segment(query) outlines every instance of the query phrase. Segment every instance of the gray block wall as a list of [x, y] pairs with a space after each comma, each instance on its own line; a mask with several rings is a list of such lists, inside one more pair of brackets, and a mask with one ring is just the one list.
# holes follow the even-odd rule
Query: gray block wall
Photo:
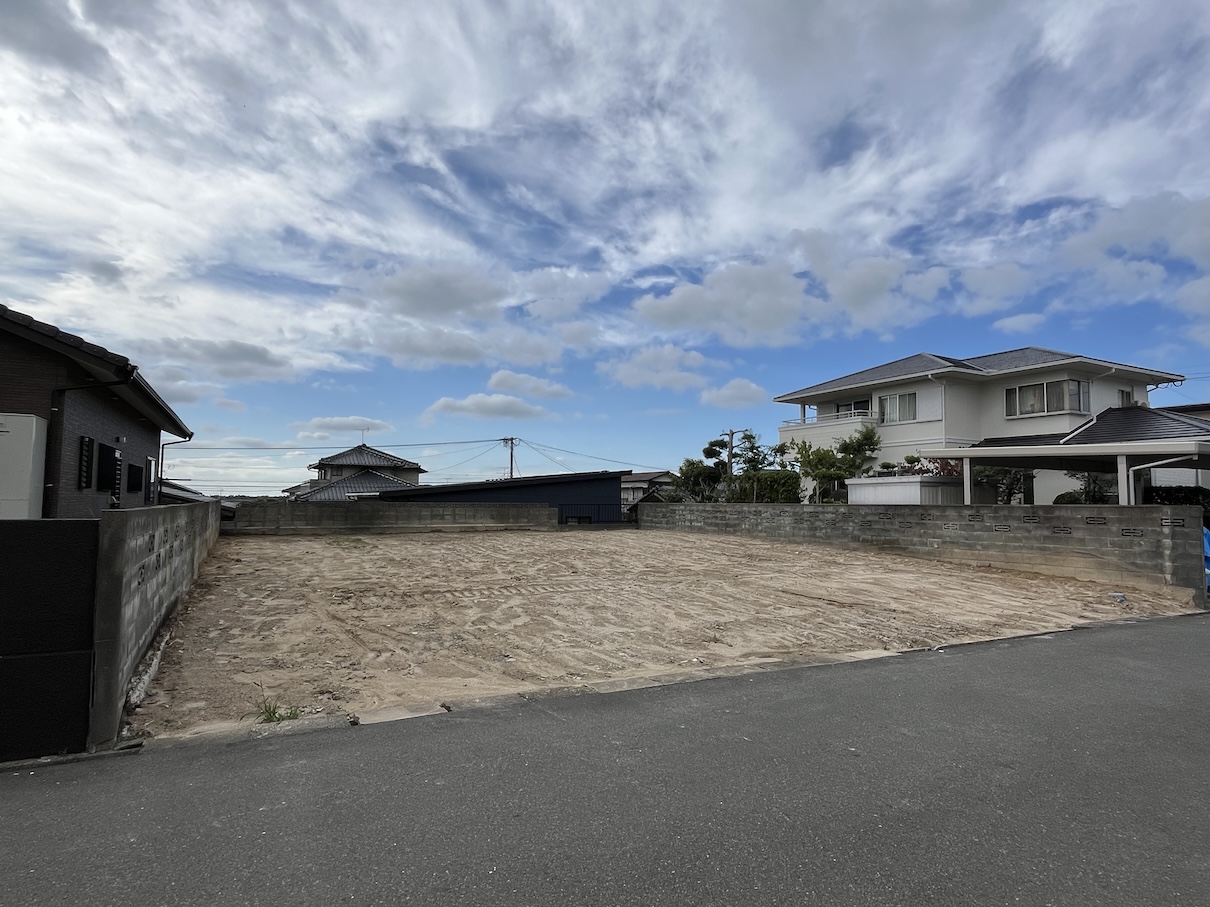
[[119, 731], [127, 684], [162, 624], [191, 585], [219, 533], [220, 503], [212, 503], [106, 511], [100, 517], [94, 628], [93, 702], [90, 713], [89, 746], [102, 746], [114, 742]]
[[282, 500], [245, 502], [235, 509], [234, 520], [223, 524], [223, 533], [235, 535], [300, 535], [338, 533], [364, 533], [442, 530], [446, 531], [514, 528], [552, 530], [558, 529], [558, 509], [544, 504], [432, 503], [390, 503], [376, 500], [324, 503], [289, 502]]
[[1202, 508], [1196, 507], [1131, 506], [970, 506], [727, 504], [639, 504], [639, 529], [658, 529], [743, 535], [792, 542], [811, 542], [851, 547], [873, 546], [908, 555], [1130, 586], [1171, 586], [1189, 590], [1193, 604], [1204, 609], [1207, 603], [1202, 548]]

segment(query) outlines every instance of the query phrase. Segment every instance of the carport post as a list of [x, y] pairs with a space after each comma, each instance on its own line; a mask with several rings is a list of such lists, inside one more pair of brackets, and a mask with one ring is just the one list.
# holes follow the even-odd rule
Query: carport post
[[1134, 503], [1134, 499], [1132, 477], [1128, 468], [1126, 455], [1119, 455], [1117, 458], [1118, 476], [1118, 491], [1119, 505], [1130, 505]]
[[970, 458], [962, 458], [963, 480], [964, 506], [970, 506], [973, 502], [973, 472]]

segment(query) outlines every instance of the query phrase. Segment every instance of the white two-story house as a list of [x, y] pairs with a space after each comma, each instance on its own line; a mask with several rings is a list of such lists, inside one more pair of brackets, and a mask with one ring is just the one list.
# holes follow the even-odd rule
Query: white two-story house
[[[775, 401], [799, 406], [798, 417], [780, 425], [779, 442], [802, 441], [825, 447], [867, 425], [877, 428], [882, 444], [875, 461], [897, 462], [928, 449], [966, 447], [989, 438], [1067, 435], [1097, 413], [1114, 406], [1147, 405], [1149, 388], [1183, 379], [1175, 374], [1037, 347], [1029, 347], [964, 359], [921, 353], [775, 397]], [[1035, 500], [1045, 503], [1074, 484], [1061, 472], [1046, 471], [1035, 478]]]

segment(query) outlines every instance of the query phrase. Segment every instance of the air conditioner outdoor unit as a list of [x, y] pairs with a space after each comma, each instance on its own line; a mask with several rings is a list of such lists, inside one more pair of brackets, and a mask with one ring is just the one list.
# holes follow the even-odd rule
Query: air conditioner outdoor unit
[[42, 515], [45, 461], [48, 423], [42, 417], [26, 414], [0, 413], [0, 519], [39, 519]]

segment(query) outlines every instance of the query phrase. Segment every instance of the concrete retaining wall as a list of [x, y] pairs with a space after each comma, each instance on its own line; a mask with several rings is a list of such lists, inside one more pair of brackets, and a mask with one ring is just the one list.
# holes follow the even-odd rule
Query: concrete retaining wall
[[483, 530], [508, 528], [554, 530], [558, 528], [558, 509], [542, 504], [432, 503], [393, 503], [366, 500], [353, 502], [315, 503], [277, 501], [250, 501], [236, 508], [234, 520], [223, 525], [223, 534], [246, 535], [299, 535], [341, 533], [377, 533], [381, 532]]
[[188, 590], [219, 533], [220, 504], [213, 503], [107, 511], [100, 516], [94, 632], [93, 700], [90, 713], [89, 746], [102, 746], [114, 741], [119, 731], [127, 684], [165, 618], [173, 611], [182, 595]]
[[1105, 582], [1123, 586], [1172, 586], [1188, 589], [1196, 606], [1206, 607], [1201, 531], [1202, 509], [1195, 507], [1134, 506], [943, 506], [723, 504], [644, 504], [638, 505], [639, 528], [739, 534], [776, 540], [824, 543], [849, 547], [876, 546], [908, 555]]

